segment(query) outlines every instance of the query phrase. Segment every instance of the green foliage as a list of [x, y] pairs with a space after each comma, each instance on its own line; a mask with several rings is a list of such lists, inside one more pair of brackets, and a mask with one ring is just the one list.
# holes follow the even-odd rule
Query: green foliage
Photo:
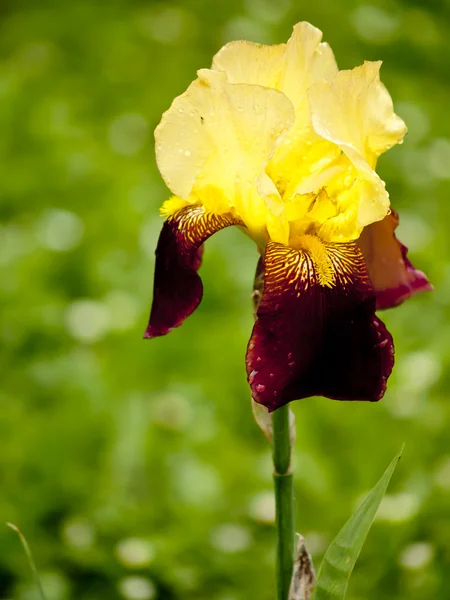
[[[205, 293], [200, 309], [165, 339], [142, 341], [150, 306], [156, 240], [161, 223], [157, 210], [168, 194], [155, 167], [152, 132], [163, 112], [226, 40], [244, 38], [274, 43], [286, 40], [294, 23], [305, 18], [322, 29], [343, 69], [367, 60], [383, 59], [382, 76], [410, 130], [404, 144], [381, 157], [379, 169], [402, 220], [398, 235], [410, 248], [410, 260], [428, 273], [437, 290], [381, 315], [396, 339], [396, 365], [384, 400], [375, 404], [342, 403], [318, 398], [294, 403], [298, 433], [294, 459], [297, 524], [317, 564], [355, 501], [369, 489], [402, 441], [406, 442], [404, 465], [384, 501], [349, 586], [348, 600], [418, 600], [447, 597], [450, 586], [450, 451], [448, 441], [450, 343], [450, 269], [448, 249], [450, 146], [450, 48], [449, 1], [357, 0], [300, 2], [292, 0], [182, 0], [162, 3], [151, 0], [0, 0], [0, 523], [13, 522], [21, 528], [33, 550], [47, 600], [146, 600], [274, 600], [274, 540], [272, 512], [272, 467], [268, 444], [253, 422], [243, 359], [252, 324], [251, 289], [257, 257], [253, 244], [237, 230], [222, 231], [207, 242], [202, 269]], [[0, 600], [30, 600], [33, 590], [20, 546], [9, 530], [0, 526]]]
[[345, 598], [350, 577], [363, 546], [383, 497], [385, 494], [395, 468], [401, 457], [401, 451], [393, 460], [383, 475], [353, 516], [349, 519], [328, 548], [321, 564], [314, 593], [313, 600], [344, 600]]

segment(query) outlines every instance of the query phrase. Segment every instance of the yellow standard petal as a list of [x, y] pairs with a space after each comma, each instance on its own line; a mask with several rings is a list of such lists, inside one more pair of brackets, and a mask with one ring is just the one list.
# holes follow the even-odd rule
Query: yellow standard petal
[[264, 170], [281, 137], [294, 121], [294, 109], [287, 97], [278, 91], [255, 85], [227, 83], [225, 74], [209, 70], [201, 70], [186, 92], [177, 98], [163, 117], [155, 132], [157, 163], [166, 184], [176, 196], [188, 201], [200, 202], [215, 212], [234, 211], [255, 235], [262, 235], [266, 230], [268, 208], [264, 195], [268, 189], [271, 194], [279, 194]]
[[[308, 91], [313, 126], [317, 134], [333, 143], [343, 151], [349, 160], [349, 165], [334, 181], [330, 181], [327, 187], [328, 193], [338, 199], [339, 215], [345, 206], [347, 224], [350, 210], [357, 231], [361, 231], [362, 227], [385, 217], [389, 209], [389, 198], [383, 182], [373, 169], [380, 154], [402, 140], [406, 132], [406, 126], [394, 112], [391, 98], [379, 78], [380, 62], [367, 62], [361, 66], [349, 71], [341, 71], [332, 80], [317, 82]], [[326, 229], [331, 236], [331, 231], [337, 231], [343, 217], [339, 216], [339, 220], [327, 224]]]
[[[338, 70], [331, 48], [325, 43], [321, 42], [323, 32], [306, 22], [300, 22], [294, 26], [293, 32], [287, 43], [274, 46], [269, 46], [242, 41], [232, 42], [223, 47], [214, 58], [212, 68], [225, 73], [229, 82], [256, 84], [281, 90], [291, 101], [295, 109], [295, 124], [283, 138], [275, 154], [268, 167], [268, 173], [280, 191], [287, 196], [293, 196], [299, 184], [323, 163], [331, 162], [339, 153], [339, 149], [319, 138], [312, 129], [306, 91], [315, 82], [333, 77]], [[317, 142], [322, 142], [320, 149], [312, 147], [312, 139]]]
[[226, 74], [227, 81], [231, 83], [245, 83], [278, 89], [285, 63], [286, 44], [270, 45], [264, 45], [246, 41], [234, 41], [225, 45], [213, 58], [212, 69]]
[[287, 95], [296, 109], [304, 101], [306, 89], [316, 81], [333, 77], [338, 71], [334, 56], [328, 44], [321, 42], [323, 32], [306, 22], [295, 24], [292, 35], [286, 44], [282, 44], [270, 46], [244, 41], [237, 41], [228, 43], [215, 55], [212, 65], [212, 69], [226, 73], [227, 80], [231, 83], [249, 83], [278, 89]]
[[355, 149], [373, 168], [379, 155], [396, 144], [401, 143], [407, 130], [404, 121], [394, 113], [392, 100], [387, 90], [380, 80], [379, 75], [381, 61], [376, 62], [366, 62], [362, 65], [351, 70], [340, 71], [332, 80], [317, 82], [308, 92], [314, 128], [318, 134], [340, 146], [353, 159]]

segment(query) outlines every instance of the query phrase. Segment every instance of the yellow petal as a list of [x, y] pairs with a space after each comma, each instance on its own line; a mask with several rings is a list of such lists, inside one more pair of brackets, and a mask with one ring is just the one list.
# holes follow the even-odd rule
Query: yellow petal
[[353, 190], [355, 201], [358, 207], [357, 218], [357, 225], [360, 229], [372, 223], [383, 219], [388, 214], [390, 205], [389, 195], [385, 188], [385, 182], [373, 171], [365, 177], [361, 177], [355, 186]]
[[261, 197], [264, 198], [266, 210], [266, 220], [265, 222], [270, 240], [287, 245], [289, 240], [289, 224], [286, 211], [286, 206], [277, 189], [274, 183], [265, 172], [259, 178], [257, 189]]
[[[338, 208], [335, 202], [331, 200], [324, 189], [318, 194], [312, 194], [296, 195], [292, 200], [287, 203], [286, 208], [287, 217], [290, 224], [290, 244], [292, 245], [298, 237], [310, 233], [319, 234], [323, 225], [338, 214]], [[327, 242], [332, 240], [327, 238]]]
[[[188, 88], [185, 93], [175, 99], [168, 111], [163, 114], [161, 121], [155, 131], [156, 153], [156, 158], [159, 169], [164, 180], [171, 191], [176, 195], [186, 199], [191, 191], [198, 175], [211, 155], [217, 151], [213, 140], [208, 137], [204, 116], [208, 115], [208, 122], [214, 112], [210, 85], [204, 80], [199, 77]], [[217, 75], [223, 80], [224, 76]]]
[[295, 25], [292, 35], [286, 44], [270, 46], [244, 41], [231, 42], [223, 47], [216, 55], [213, 60], [212, 69], [226, 73], [227, 80], [231, 83], [249, 83], [278, 89], [287, 95], [296, 108], [304, 101], [306, 89], [316, 81], [334, 76], [338, 70], [333, 54], [328, 44], [321, 43], [322, 32], [307, 22], [302, 22]]
[[254, 85], [232, 84], [225, 81], [225, 74], [208, 70], [200, 70], [198, 79], [193, 82], [184, 94], [175, 99], [170, 109], [164, 114], [160, 124], [155, 131], [157, 163], [163, 177], [173, 193], [185, 199], [194, 197], [201, 201], [203, 196], [210, 203], [212, 199], [211, 191], [216, 189], [216, 195], [222, 209], [225, 202], [235, 209], [237, 214], [251, 230], [265, 227], [267, 209], [264, 200], [258, 192], [257, 186], [267, 164], [274, 151], [281, 136], [292, 124], [295, 115], [291, 102], [280, 92]]
[[230, 203], [228, 198], [224, 194], [223, 190], [216, 186], [208, 184], [197, 190], [195, 195], [197, 200], [202, 204], [206, 211], [218, 215], [230, 212]]
[[269, 237], [271, 241], [280, 243], [288, 246], [289, 240], [289, 224], [284, 213], [279, 217], [275, 215], [269, 211], [266, 217], [266, 224]]
[[290, 99], [294, 106], [296, 113], [294, 125], [283, 138], [267, 169], [269, 175], [286, 197], [291, 198], [298, 192], [298, 186], [320, 168], [323, 163], [327, 164], [339, 155], [339, 149], [319, 137], [312, 129], [308, 102], [306, 93], [308, 88], [317, 81], [334, 77], [338, 70], [333, 54], [328, 44], [321, 42], [323, 32], [306, 22], [302, 22], [295, 25], [291, 36], [287, 43], [274, 46], [268, 46], [242, 41], [232, 42], [223, 47], [214, 58], [212, 68], [225, 73], [228, 81], [236, 83], [250, 83], [279, 89]]
[[[294, 28], [293, 33], [286, 46], [284, 71], [280, 81], [280, 88], [292, 101], [296, 110], [296, 120], [290, 131], [283, 139], [269, 166], [268, 172], [284, 191], [286, 198], [291, 198], [297, 193], [306, 193], [321, 186], [318, 184], [307, 187], [312, 175], [332, 162], [339, 154], [338, 149], [328, 142], [320, 138], [312, 129], [310, 111], [307, 96], [307, 89], [317, 81], [334, 77], [338, 70], [333, 54], [328, 44], [321, 43], [322, 34], [319, 30], [307, 23], [299, 23]], [[298, 187], [305, 184], [301, 192]]]
[[388, 194], [385, 189], [384, 183], [374, 171], [363, 172], [353, 168], [354, 175], [351, 185], [343, 186], [342, 181], [342, 175], [336, 177], [336, 181], [331, 180], [326, 189], [332, 203], [336, 210], [336, 215], [324, 210], [313, 215], [316, 223], [319, 235], [327, 242], [346, 242], [358, 239], [364, 227], [385, 217], [388, 212], [390, 203]]
[[376, 62], [366, 62], [353, 70], [341, 71], [330, 81], [317, 82], [308, 91], [308, 95], [314, 128], [318, 134], [341, 147], [354, 163], [356, 158], [355, 151], [373, 167], [379, 155], [394, 145], [401, 142], [406, 132], [405, 123], [394, 113], [391, 97], [379, 78], [380, 61]]
[[[308, 91], [313, 125], [316, 132], [325, 139], [337, 145], [345, 153], [353, 167], [354, 184], [349, 190], [347, 185], [342, 185], [343, 172], [327, 183], [327, 190], [340, 207], [344, 197], [346, 216], [341, 209], [335, 220], [325, 226], [328, 233], [337, 232], [339, 223], [346, 220], [342, 235], [351, 239], [364, 227], [385, 217], [389, 208], [389, 197], [383, 182], [373, 170], [378, 156], [396, 143], [400, 143], [406, 131], [404, 123], [393, 111], [392, 101], [386, 89], [379, 79], [380, 62], [368, 62], [350, 71], [342, 71], [331, 80], [316, 83]], [[351, 221], [353, 229], [352, 235], [348, 226]]]
[[234, 41], [225, 45], [213, 58], [212, 69], [217, 71], [224, 72], [229, 83], [245, 83], [278, 89], [285, 62], [285, 56], [286, 44], [272, 45], [264, 45], [246, 41]]
[[321, 42], [323, 32], [306, 22], [302, 22], [295, 25], [292, 35], [286, 44], [285, 63], [279, 89], [285, 93], [292, 101], [296, 109], [304, 102], [306, 90], [314, 83], [323, 79], [330, 79], [339, 71], [332, 51], [328, 44]]

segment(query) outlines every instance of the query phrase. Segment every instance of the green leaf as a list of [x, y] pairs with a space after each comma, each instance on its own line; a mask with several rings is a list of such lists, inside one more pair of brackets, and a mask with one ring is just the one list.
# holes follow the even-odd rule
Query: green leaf
[[349, 519], [327, 550], [320, 568], [314, 593], [313, 600], [344, 600], [350, 576], [372, 524], [379, 506], [387, 488], [395, 468], [402, 455], [403, 448], [391, 463], [383, 475], [353, 516]]

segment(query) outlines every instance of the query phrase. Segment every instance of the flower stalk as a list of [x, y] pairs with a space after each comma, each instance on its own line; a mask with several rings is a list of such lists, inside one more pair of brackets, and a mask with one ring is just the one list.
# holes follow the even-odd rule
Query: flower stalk
[[289, 591], [292, 577], [294, 558], [295, 530], [294, 513], [293, 476], [291, 469], [291, 445], [289, 415], [289, 406], [283, 406], [273, 412], [272, 418], [273, 434], [273, 454], [277, 541], [276, 567], [277, 587], [277, 600], [288, 600]]

